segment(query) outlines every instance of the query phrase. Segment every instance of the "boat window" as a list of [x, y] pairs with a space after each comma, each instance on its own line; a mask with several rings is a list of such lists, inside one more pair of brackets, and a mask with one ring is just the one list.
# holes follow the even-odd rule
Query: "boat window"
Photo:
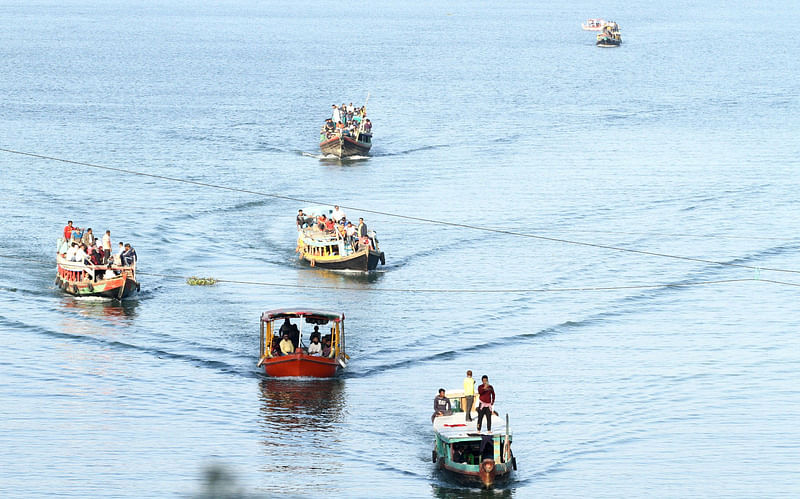
[[452, 455], [451, 457], [454, 462], [471, 465], [479, 465], [482, 459], [480, 451], [480, 441], [466, 441], [464, 442], [459, 442], [452, 444]]

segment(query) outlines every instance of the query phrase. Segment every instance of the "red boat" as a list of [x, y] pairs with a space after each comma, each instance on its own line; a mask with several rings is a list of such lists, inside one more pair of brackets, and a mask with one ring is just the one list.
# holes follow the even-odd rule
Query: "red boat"
[[[346, 367], [346, 362], [349, 358], [345, 352], [344, 327], [344, 314], [306, 309], [279, 309], [263, 312], [260, 323], [260, 359], [257, 366], [263, 366], [266, 374], [273, 377], [303, 377], [326, 378], [335, 376], [338, 370]], [[310, 325], [305, 328], [307, 332], [304, 336], [303, 325]], [[326, 331], [319, 328], [330, 325]], [[304, 337], [309, 339], [305, 344]]]

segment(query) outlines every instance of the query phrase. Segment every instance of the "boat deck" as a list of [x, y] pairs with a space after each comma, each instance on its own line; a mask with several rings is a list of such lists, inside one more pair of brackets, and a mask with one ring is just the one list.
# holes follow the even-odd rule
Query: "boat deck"
[[[464, 412], [456, 412], [449, 416], [440, 416], [435, 418], [433, 424], [434, 430], [446, 440], [466, 438], [474, 438], [480, 436], [477, 430], [477, 411], [472, 411], [472, 421], [465, 421], [465, 416]], [[492, 435], [504, 435], [506, 430], [505, 417], [492, 415]], [[486, 421], [483, 422], [482, 434], [486, 435], [490, 434], [486, 430]]]

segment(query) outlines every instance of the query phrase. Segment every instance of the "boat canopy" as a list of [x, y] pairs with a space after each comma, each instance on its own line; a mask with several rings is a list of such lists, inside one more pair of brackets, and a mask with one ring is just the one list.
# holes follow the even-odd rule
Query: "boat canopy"
[[315, 205], [313, 206], [303, 207], [302, 210], [306, 216], [310, 216], [317, 217], [322, 215], [326, 215], [326, 217], [330, 218], [334, 210], [334, 206], [324, 205]]
[[335, 322], [340, 322], [345, 318], [343, 313], [338, 313], [326, 311], [303, 309], [278, 309], [267, 311], [262, 314], [261, 320], [265, 322], [289, 318], [305, 318], [307, 322], [311, 323], [324, 324], [331, 320]]

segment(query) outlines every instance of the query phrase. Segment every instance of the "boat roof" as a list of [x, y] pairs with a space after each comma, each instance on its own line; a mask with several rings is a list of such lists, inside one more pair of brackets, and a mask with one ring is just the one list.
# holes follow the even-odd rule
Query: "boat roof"
[[[477, 431], [477, 414], [473, 417], [472, 421], [465, 421], [465, 414], [461, 411], [448, 416], [440, 416], [435, 418], [433, 424], [434, 431], [446, 441], [450, 441], [460, 439], [479, 439], [480, 435]], [[492, 416], [492, 435], [496, 436], [505, 435], [506, 428], [505, 421], [505, 417], [497, 416]]]
[[345, 317], [343, 313], [338, 313], [326, 311], [307, 309], [291, 309], [286, 308], [282, 309], [277, 309], [264, 312], [261, 318], [262, 321], [269, 321], [278, 319], [289, 318], [313, 317], [326, 319], [336, 321], [344, 320]]

